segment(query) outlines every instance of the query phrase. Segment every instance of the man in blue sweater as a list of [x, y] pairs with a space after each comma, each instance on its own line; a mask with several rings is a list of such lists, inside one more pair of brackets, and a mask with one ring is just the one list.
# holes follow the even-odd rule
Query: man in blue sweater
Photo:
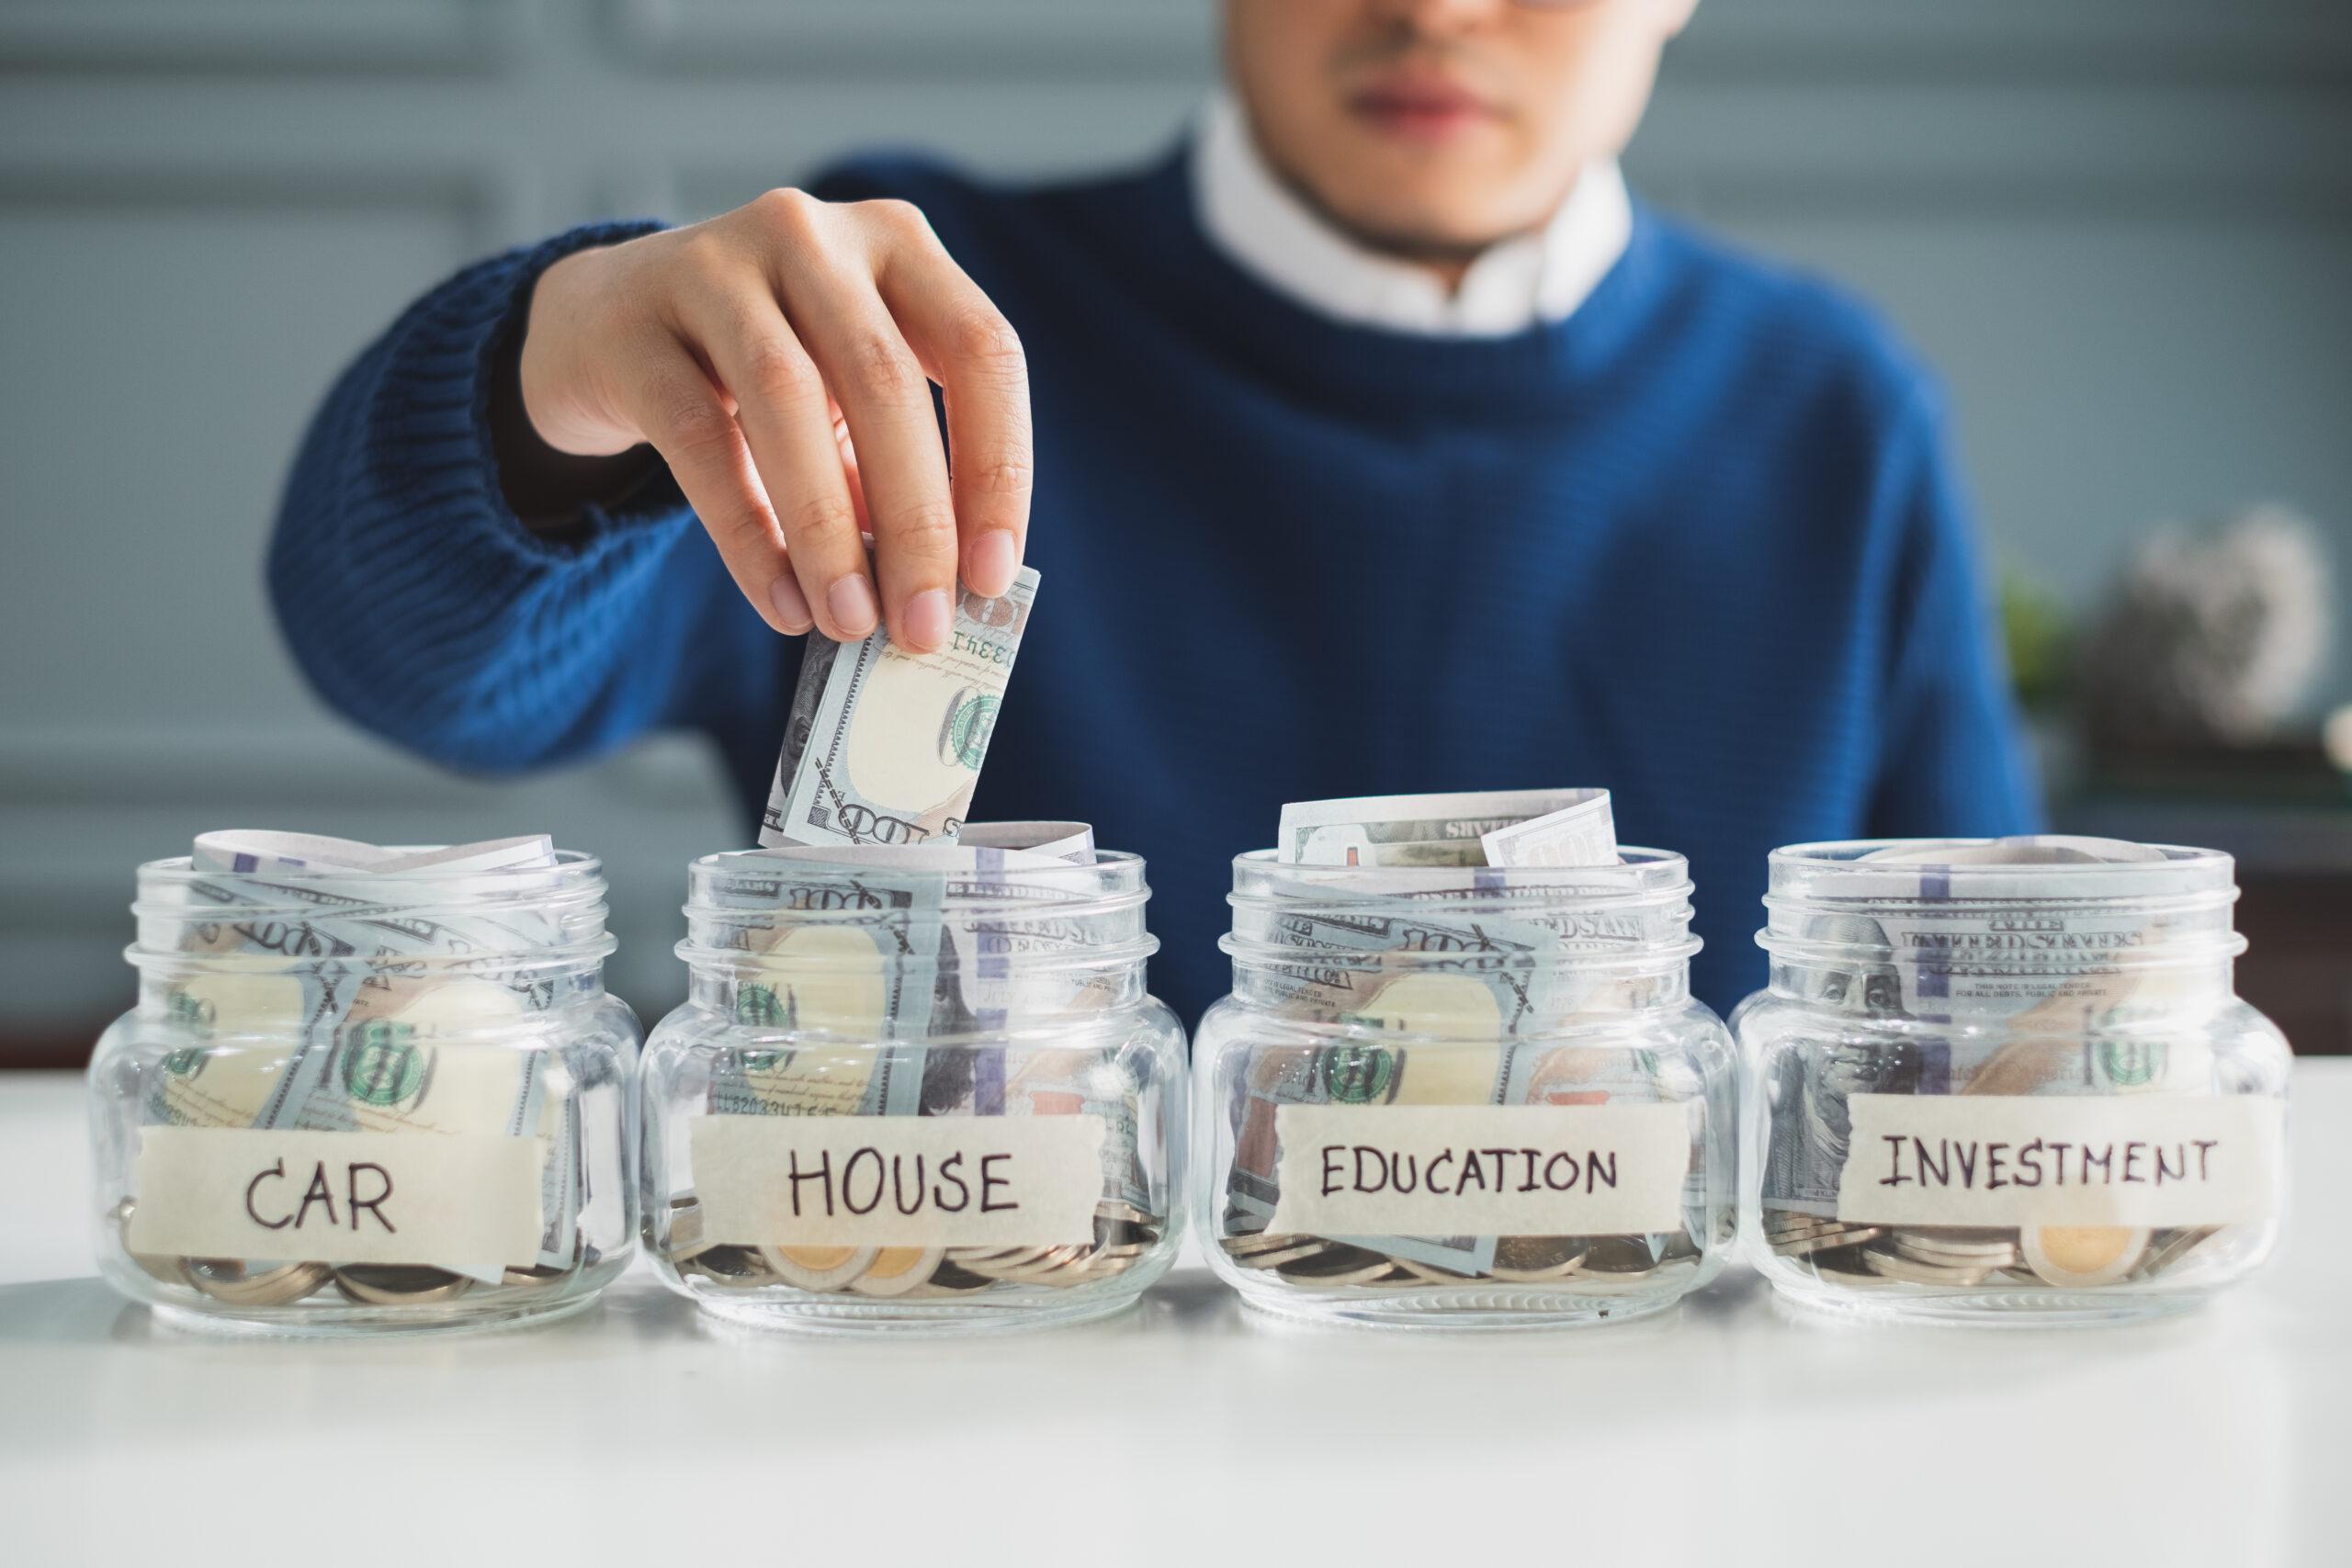
[[803, 633], [939, 644], [956, 581], [1001, 592], [1025, 553], [1043, 586], [974, 808], [978, 817], [1091, 818], [1104, 843], [1146, 853], [1157, 891], [1155, 988], [1190, 1017], [1225, 987], [1218, 950], [1230, 855], [1267, 841], [1285, 799], [1477, 787], [1609, 784], [1625, 839], [1686, 852], [1699, 885], [1699, 994], [1722, 1010], [1754, 985], [1765, 853], [1777, 843], [1856, 835], [2028, 831], [2035, 816], [1932, 393], [1922, 372], [1871, 318], [1817, 285], [1736, 254], [1630, 200], [1615, 164], [1692, 0], [1227, 0], [1227, 88], [1174, 154], [1139, 172], [1040, 187], [997, 186], [914, 160], [865, 160], [690, 229], [597, 225], [481, 264], [425, 296], [334, 388], [299, 455], [269, 565], [287, 637], [322, 694], [360, 723], [453, 767], [506, 771], [601, 755], [657, 727], [697, 728], [716, 739], [752, 820], [773, 766]]

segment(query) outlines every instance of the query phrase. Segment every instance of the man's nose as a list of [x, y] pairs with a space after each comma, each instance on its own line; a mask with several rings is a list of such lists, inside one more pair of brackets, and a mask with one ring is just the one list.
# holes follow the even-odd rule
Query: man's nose
[[1367, 0], [1367, 11], [1375, 18], [1389, 25], [1407, 27], [1420, 33], [1442, 36], [1455, 34], [1492, 25], [1515, 7], [1520, 0]]

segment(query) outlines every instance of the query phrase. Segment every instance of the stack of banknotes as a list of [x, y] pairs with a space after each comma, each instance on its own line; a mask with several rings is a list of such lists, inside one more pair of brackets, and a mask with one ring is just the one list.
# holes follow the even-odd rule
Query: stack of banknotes
[[[1995, 1096], [2209, 1094], [2212, 1060], [2209, 1043], [2191, 1031], [2113, 1025], [2205, 1012], [2182, 992], [2226, 983], [2163, 966], [2099, 963], [2099, 953], [2142, 948], [2165, 935], [2166, 914], [2150, 912], [2148, 896], [2177, 892], [2162, 850], [2116, 840], [2033, 835], [1978, 844], [1906, 845], [1871, 852], [1856, 863], [1884, 874], [1841, 878], [1855, 912], [1808, 914], [1794, 937], [1883, 958], [1880, 962], [1800, 968], [1811, 1009], [1853, 1018], [1851, 1036], [1799, 1041], [1772, 1056], [1766, 1086], [1770, 1110], [1761, 1195], [1763, 1240], [1771, 1251], [1829, 1283], [1863, 1289], [1893, 1285], [2083, 1288], [2152, 1280], [2183, 1266], [2228, 1226], [2077, 1225], [2000, 1228], [1862, 1224], [1838, 1219], [1841, 1179], [1851, 1150], [1855, 1095]], [[2147, 868], [2133, 898], [2085, 898], [2062, 868], [2091, 863]], [[2035, 942], [2014, 940], [2018, 906], [2032, 907]], [[1965, 897], [1952, 897], [1950, 873], [1963, 868], [1971, 878]]]
[[[556, 1049], [519, 1049], [498, 1036], [557, 1004], [562, 983], [541, 959], [564, 938], [555, 919], [524, 901], [474, 913], [460, 907], [411, 908], [423, 875], [437, 889], [468, 874], [554, 869], [558, 856], [545, 835], [429, 849], [394, 848], [282, 831], [221, 831], [198, 836], [176, 907], [142, 909], [142, 947], [151, 931], [187, 959], [162, 965], [166, 1007], [182, 1034], [200, 1043], [166, 1057], [143, 1094], [141, 1120], [151, 1126], [417, 1134], [501, 1133], [546, 1140], [539, 1188], [540, 1253], [531, 1268], [446, 1260], [401, 1266], [131, 1255], [152, 1275], [243, 1306], [286, 1305], [330, 1285], [355, 1303], [435, 1303], [482, 1289], [542, 1287], [583, 1263], [576, 1222], [584, 1195], [572, 1065]], [[127, 1239], [137, 1206], [130, 1198], [113, 1215]]]
[[[662, 1245], [679, 1272], [708, 1285], [923, 1299], [1079, 1287], [1121, 1274], [1166, 1232], [1165, 1195], [1153, 1195], [1139, 1148], [1147, 1098], [1172, 1089], [1141, 1081], [1136, 1056], [1100, 1023], [1122, 979], [1116, 953], [1142, 939], [1141, 909], [1090, 910], [1090, 886], [1069, 872], [1097, 863], [1093, 829], [1086, 823], [965, 821], [1035, 597], [1038, 575], [1026, 568], [1003, 597], [962, 596], [944, 650], [910, 655], [880, 630], [858, 644], [808, 639], [757, 851], [738, 856], [706, 884], [689, 931], [697, 946], [735, 953], [720, 999], [739, 1027], [783, 1035], [775, 1047], [721, 1051], [705, 1100], [709, 1114], [740, 1116], [1099, 1115], [1107, 1127], [1093, 1243], [1006, 1249], [709, 1245], [693, 1191], [673, 1193]], [[989, 1043], [1010, 1029], [1054, 1028], [1054, 1044], [1014, 1048]]]
[[[1595, 983], [1573, 960], [1657, 934], [1637, 926], [1613, 934], [1577, 910], [1563, 868], [1615, 866], [1620, 861], [1610, 795], [1601, 788], [1363, 797], [1291, 804], [1283, 809], [1273, 866], [1237, 901], [1236, 941], [1273, 1012], [1349, 1028], [1343, 1040], [1254, 1045], [1233, 1077], [1227, 1109], [1235, 1149], [1218, 1239], [1234, 1264], [1306, 1289], [1369, 1288], [1419, 1292], [1449, 1286], [1551, 1285], [1577, 1292], [1648, 1283], [1667, 1269], [1698, 1267], [1700, 1158], [1695, 1135], [1688, 1229], [1651, 1235], [1317, 1236], [1269, 1231], [1280, 1201], [1277, 1112], [1285, 1106], [1338, 1104], [1420, 1106], [1653, 1104], [1695, 1092], [1640, 1050], [1551, 1039], [1592, 1001]], [[1426, 868], [1461, 868], [1461, 878], [1433, 877]]]

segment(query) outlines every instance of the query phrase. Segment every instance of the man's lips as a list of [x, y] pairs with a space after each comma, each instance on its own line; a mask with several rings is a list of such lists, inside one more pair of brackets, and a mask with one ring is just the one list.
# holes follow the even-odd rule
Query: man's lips
[[1442, 78], [1397, 77], [1370, 84], [1350, 94], [1347, 104], [1353, 114], [1384, 130], [1399, 135], [1439, 137], [1453, 134], [1477, 123], [1499, 118], [1498, 111], [1479, 96]]

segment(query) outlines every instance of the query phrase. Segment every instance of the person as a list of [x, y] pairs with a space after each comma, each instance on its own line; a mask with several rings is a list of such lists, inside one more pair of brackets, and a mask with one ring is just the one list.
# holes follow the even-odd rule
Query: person
[[1756, 984], [1765, 853], [1778, 843], [1869, 834], [2009, 834], [2037, 823], [1931, 378], [1871, 316], [1820, 283], [1747, 257], [1630, 197], [1616, 164], [1695, 0], [1226, 0], [1223, 89], [1176, 150], [1139, 170], [1060, 183], [1001, 186], [914, 157], [864, 157], [702, 224], [594, 224], [467, 269], [402, 314], [333, 388], [295, 461], [268, 566], [284, 635], [318, 692], [356, 722], [453, 768], [498, 773], [594, 758], [660, 727], [710, 735], [753, 820], [766, 797], [804, 636], [941, 644], [957, 584], [997, 594], [1025, 558], [1042, 581], [973, 807], [976, 818], [1081, 818], [1150, 862], [1157, 991], [1192, 1018], [1227, 986], [1219, 949], [1232, 854], [1269, 841], [1284, 800], [1465, 788], [1611, 785], [1623, 838], [1688, 853], [1698, 886], [1697, 993], [1722, 1010]]

